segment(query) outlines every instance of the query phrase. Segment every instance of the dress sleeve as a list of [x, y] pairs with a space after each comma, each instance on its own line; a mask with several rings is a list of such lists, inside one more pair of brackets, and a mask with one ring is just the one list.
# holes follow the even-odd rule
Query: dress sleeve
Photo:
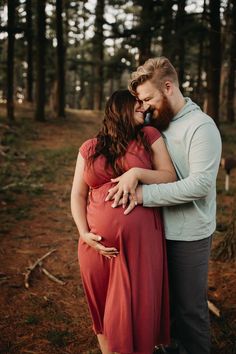
[[96, 139], [90, 139], [86, 141], [80, 146], [79, 151], [83, 158], [86, 159], [94, 152], [94, 150], [96, 143]]
[[155, 128], [151, 126], [146, 126], [142, 129], [150, 145], [151, 145], [157, 140], [161, 137], [161, 133]]

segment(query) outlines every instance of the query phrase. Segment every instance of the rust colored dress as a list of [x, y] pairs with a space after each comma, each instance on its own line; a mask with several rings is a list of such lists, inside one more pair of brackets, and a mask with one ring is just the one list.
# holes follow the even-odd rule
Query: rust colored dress
[[[169, 305], [168, 282], [166, 252], [161, 214], [158, 208], [145, 208], [139, 205], [128, 215], [123, 214], [124, 210], [121, 206], [115, 209], [111, 207], [112, 202], [104, 202], [111, 184], [110, 180], [114, 175], [112, 169], [105, 167], [105, 157], [101, 156], [95, 160], [92, 168], [85, 168], [84, 175], [84, 180], [91, 188], [87, 210], [87, 219], [91, 232], [102, 236], [102, 244], [108, 247], [116, 247], [119, 252], [118, 256], [110, 260], [100, 254], [80, 239], [78, 252], [81, 274], [88, 303], [93, 322], [93, 328], [96, 334], [103, 334], [107, 337], [110, 351], [120, 353], [150, 353], [156, 344], [169, 344]], [[150, 156], [143, 146], [139, 145], [135, 140], [129, 144], [125, 158], [125, 168], [138, 167], [152, 169]], [[80, 152], [85, 160], [85, 167], [87, 158], [94, 150], [96, 139], [90, 139], [81, 146]], [[150, 144], [154, 143], [160, 136], [160, 133], [154, 128], [146, 126], [143, 130]]]

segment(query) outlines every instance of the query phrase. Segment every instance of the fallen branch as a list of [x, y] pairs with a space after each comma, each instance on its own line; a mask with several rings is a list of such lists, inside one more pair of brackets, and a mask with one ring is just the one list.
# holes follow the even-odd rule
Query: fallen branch
[[55, 282], [61, 285], [65, 285], [66, 283], [62, 281], [53, 275], [46, 269], [42, 266], [42, 262], [39, 263], [40, 268], [45, 275], [50, 279]]
[[29, 279], [32, 272], [39, 264], [40, 262], [51, 254], [57, 250], [55, 249], [52, 250], [48, 252], [44, 255], [38, 259], [37, 259], [35, 263], [28, 267], [26, 272], [25, 275], [25, 279], [24, 284], [27, 289], [29, 288]]
[[0, 188], [1, 191], [5, 191], [11, 189], [11, 188], [20, 187], [25, 187], [29, 188], [30, 187], [32, 189], [42, 188], [43, 186], [43, 184], [39, 183], [38, 184], [34, 183], [30, 184], [26, 182], [28, 181], [21, 181], [17, 182], [14, 182], [4, 186]]
[[207, 303], [208, 301], [208, 307], [211, 312], [218, 317], [220, 317], [220, 311], [212, 302], [208, 300]]

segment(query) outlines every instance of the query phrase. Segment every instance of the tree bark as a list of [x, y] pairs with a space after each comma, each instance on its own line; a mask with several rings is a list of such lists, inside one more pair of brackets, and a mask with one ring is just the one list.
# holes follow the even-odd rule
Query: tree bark
[[143, 0], [145, 1], [141, 1], [142, 10], [141, 11], [140, 18], [139, 45], [138, 50], [139, 48], [139, 65], [142, 65], [145, 61], [151, 57], [151, 50], [152, 32], [151, 28], [152, 24], [154, 5], [152, 0], [147, 1]]
[[95, 89], [94, 94], [94, 109], [102, 110], [103, 94], [103, 71], [104, 49], [104, 36], [103, 32], [104, 16], [104, 9], [105, 5], [104, 0], [97, 0], [97, 3], [95, 13], [95, 34], [93, 39], [94, 55], [95, 63], [94, 70], [95, 76], [94, 80], [95, 86], [94, 84]]
[[56, 22], [57, 44], [57, 84], [58, 82], [57, 89], [57, 102], [58, 100], [57, 107], [57, 116], [60, 118], [65, 118], [65, 50], [63, 34], [63, 20], [62, 16], [63, 6], [63, 0], [56, 0]]
[[182, 92], [183, 90], [183, 86], [185, 71], [185, 40], [182, 29], [184, 29], [185, 19], [186, 14], [185, 12], [186, 0], [179, 0], [178, 3], [178, 9], [176, 17], [176, 29], [178, 45], [178, 49], [177, 53], [178, 63], [177, 68], [178, 66], [178, 73], [180, 88]]
[[10, 125], [14, 120], [14, 67], [14, 54], [15, 34], [14, 30], [15, 24], [15, 10], [16, 4], [15, 0], [8, 0], [7, 4], [8, 8], [8, 40], [7, 61], [7, 115]]
[[234, 108], [235, 98], [235, 82], [236, 60], [236, 2], [232, 0], [232, 15], [231, 19], [232, 23], [231, 30], [231, 44], [229, 62], [228, 84], [227, 93], [227, 121], [231, 123], [235, 122], [235, 112]]
[[[196, 96], [196, 98], [197, 102], [201, 105], [203, 104], [202, 85], [202, 80], [203, 64], [204, 44], [204, 40], [205, 36], [204, 38], [201, 32], [201, 38], [199, 38], [199, 54], [198, 58], [197, 77]], [[204, 27], [205, 29], [206, 13], [206, 0], [204, 0], [203, 7], [202, 18], [201, 22], [202, 30], [205, 34]]]
[[171, 62], [174, 60], [173, 55], [174, 51], [173, 50], [173, 43], [172, 39], [173, 35], [172, 36], [173, 24], [173, 12], [172, 8], [173, 4], [173, 0], [166, 0], [163, 5], [164, 21], [164, 25], [162, 33], [162, 49], [163, 55], [167, 57]]
[[219, 113], [220, 85], [221, 63], [221, 29], [220, 12], [221, 0], [210, 0], [209, 4], [210, 10], [210, 32], [209, 36], [210, 42], [209, 61], [209, 65], [207, 79], [207, 88], [208, 92], [207, 99], [207, 113], [215, 120], [216, 124], [219, 124]]
[[46, 0], [41, 0], [36, 2], [37, 6], [36, 5], [37, 12], [36, 10], [37, 16], [37, 27], [36, 46], [37, 50], [36, 51], [36, 104], [35, 119], [39, 121], [45, 121], [45, 66], [46, 44], [46, 38], [45, 34], [46, 30], [46, 16], [45, 12]]
[[33, 36], [32, 15], [32, 0], [27, 0], [26, 3], [26, 26], [27, 50], [27, 85], [26, 98], [28, 102], [33, 102]]

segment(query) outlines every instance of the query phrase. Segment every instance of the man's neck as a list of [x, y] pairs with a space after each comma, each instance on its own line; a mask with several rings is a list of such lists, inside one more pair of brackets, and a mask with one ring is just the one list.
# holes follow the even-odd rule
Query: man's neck
[[181, 92], [180, 91], [177, 95], [176, 93], [176, 98], [174, 102], [173, 103], [172, 107], [174, 115], [175, 116], [181, 111], [184, 106], [185, 106], [186, 102]]

